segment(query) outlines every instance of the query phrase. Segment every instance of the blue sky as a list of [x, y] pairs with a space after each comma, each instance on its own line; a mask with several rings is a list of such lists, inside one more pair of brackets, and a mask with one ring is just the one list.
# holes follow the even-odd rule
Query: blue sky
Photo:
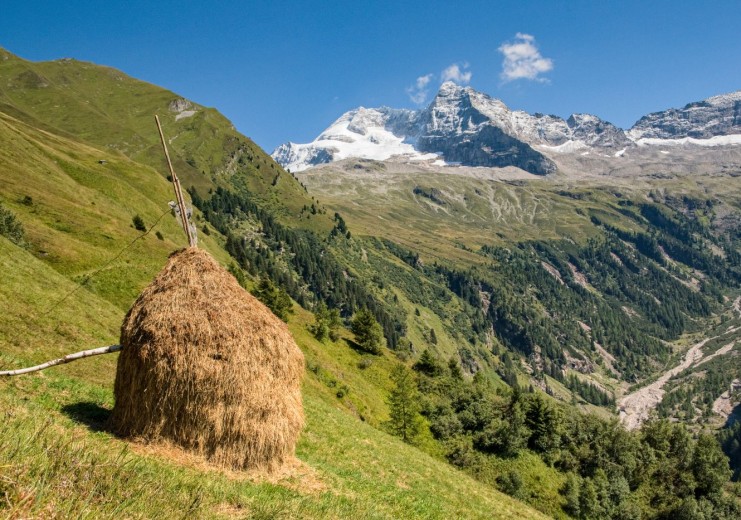
[[501, 99], [512, 108], [567, 117], [572, 112], [590, 112], [625, 128], [646, 113], [741, 89], [741, 1], [498, 1], [288, 2], [131, 0], [127, 1], [5, 1], [0, 11], [0, 46], [33, 61], [70, 57], [116, 67], [133, 76], [169, 88], [197, 102], [220, 110], [243, 132], [268, 151], [284, 141], [309, 142], [343, 112], [358, 106], [416, 107], [428, 102], [445, 75]]

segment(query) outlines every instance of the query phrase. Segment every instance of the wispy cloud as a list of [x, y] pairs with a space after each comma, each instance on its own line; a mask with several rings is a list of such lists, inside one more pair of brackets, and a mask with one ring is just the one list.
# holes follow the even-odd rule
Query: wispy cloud
[[[436, 77], [434, 73], [429, 73], [417, 78], [414, 84], [406, 88], [405, 91], [412, 102], [418, 105], [424, 104], [428, 99], [431, 84]], [[441, 82], [452, 81], [460, 85], [466, 85], [471, 81], [472, 73], [469, 69], [469, 64], [465, 62], [460, 64], [456, 63], [450, 65], [441, 72], [439, 78]]]
[[504, 57], [502, 64], [502, 70], [500, 77], [504, 83], [520, 79], [532, 80], [542, 82], [548, 82], [546, 78], [540, 76], [552, 70], [554, 66], [551, 59], [543, 57], [540, 52], [533, 36], [529, 34], [516, 33], [514, 41], [504, 43], [497, 49]]
[[454, 63], [444, 69], [441, 75], [441, 81], [452, 81], [460, 85], [465, 85], [469, 83], [473, 73], [469, 70], [469, 63], [464, 63], [461, 65]]
[[406, 92], [413, 103], [420, 105], [426, 101], [429, 91], [428, 87], [434, 76], [431, 72], [425, 75], [418, 77], [414, 85], [407, 87]]

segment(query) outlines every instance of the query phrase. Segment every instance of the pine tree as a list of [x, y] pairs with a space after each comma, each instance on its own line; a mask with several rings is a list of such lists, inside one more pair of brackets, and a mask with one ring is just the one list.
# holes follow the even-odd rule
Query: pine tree
[[354, 316], [351, 323], [351, 329], [355, 336], [356, 343], [365, 351], [375, 354], [381, 354], [383, 343], [383, 330], [371, 312], [366, 308], [361, 308]]
[[539, 394], [535, 394], [529, 399], [525, 419], [525, 424], [531, 432], [528, 444], [530, 448], [537, 452], [548, 454], [558, 449], [560, 444], [561, 431], [562, 427], [562, 419], [557, 409], [552, 406]]
[[431, 354], [429, 350], [425, 348], [417, 362], [413, 365], [413, 369], [426, 375], [431, 377], [440, 376], [443, 372], [443, 368], [435, 357]]
[[579, 478], [574, 473], [568, 472], [567, 479], [561, 491], [561, 493], [566, 500], [566, 504], [564, 505], [564, 509], [571, 517], [580, 518], [580, 506], [579, 499], [580, 491]]
[[587, 519], [599, 518], [599, 505], [597, 493], [591, 480], [585, 479], [582, 484], [579, 491], [579, 504], [580, 518]]
[[261, 301], [278, 317], [285, 322], [289, 320], [289, 315], [293, 313], [292, 303], [290, 297], [285, 290], [276, 286], [269, 277], [263, 274], [253, 294]]
[[530, 432], [525, 423], [525, 414], [523, 409], [522, 398], [520, 392], [514, 388], [509, 405], [505, 413], [506, 427], [503, 432], [503, 439], [501, 439], [504, 454], [508, 456], [517, 456], [521, 450], [526, 447]]
[[423, 420], [420, 414], [419, 394], [413, 373], [404, 365], [398, 364], [392, 371], [390, 376], [394, 384], [388, 399], [390, 411], [390, 419], [388, 424], [393, 434], [399, 436], [406, 442], [412, 443], [422, 430]]

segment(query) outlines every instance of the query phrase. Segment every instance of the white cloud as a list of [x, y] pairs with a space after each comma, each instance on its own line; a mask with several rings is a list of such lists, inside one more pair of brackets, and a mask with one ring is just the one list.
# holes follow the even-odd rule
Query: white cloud
[[500, 78], [505, 82], [513, 81], [519, 79], [525, 79], [545, 82], [548, 80], [539, 76], [552, 70], [554, 66], [552, 59], [542, 57], [536, 44], [535, 39], [532, 35], [521, 33], [516, 33], [514, 41], [504, 43], [497, 49], [504, 57]]
[[407, 87], [406, 92], [413, 103], [420, 105], [426, 101], [429, 93], [428, 86], [434, 76], [431, 72], [423, 76], [418, 77], [414, 85]]
[[457, 64], [452, 64], [442, 71], [441, 78], [442, 82], [448, 81], [452, 81], [460, 85], [464, 85], [469, 83], [473, 74], [469, 69], [469, 63], [463, 63], [461, 67]]

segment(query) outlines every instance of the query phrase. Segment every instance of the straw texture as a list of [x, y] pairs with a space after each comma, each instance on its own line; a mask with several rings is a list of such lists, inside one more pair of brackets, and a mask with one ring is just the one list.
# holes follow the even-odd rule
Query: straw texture
[[174, 253], [163, 270], [138, 298], [124, 319], [120, 341], [123, 348], [118, 361], [114, 390], [115, 405], [111, 418], [111, 427], [117, 434], [143, 438], [150, 441], [169, 441], [202, 455], [212, 463], [236, 469], [275, 469], [292, 456], [304, 419], [300, 388], [304, 367], [303, 356], [284, 323], [247, 291], [205, 251], [189, 248]]

